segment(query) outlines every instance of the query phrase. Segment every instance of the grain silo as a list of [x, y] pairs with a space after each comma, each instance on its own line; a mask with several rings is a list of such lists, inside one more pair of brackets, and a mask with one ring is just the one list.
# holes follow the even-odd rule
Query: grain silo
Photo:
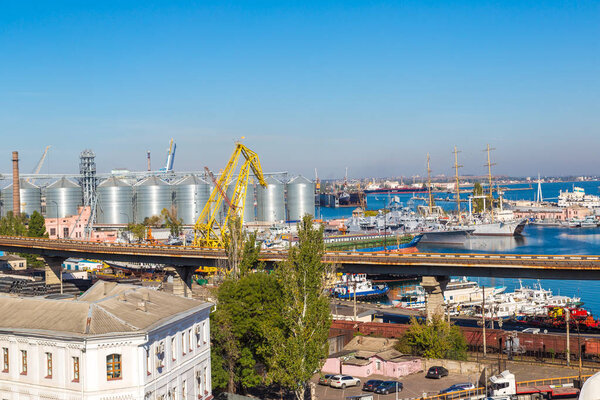
[[301, 220], [305, 214], [315, 215], [315, 187], [313, 182], [302, 176], [297, 176], [288, 182], [287, 187], [287, 210], [288, 220], [295, 221]]
[[[20, 213], [30, 216], [35, 211], [41, 214], [41, 189], [35, 185], [22, 178], [19, 180], [20, 194]], [[2, 209], [2, 216], [6, 216], [8, 212], [13, 210], [13, 195], [12, 191], [13, 185], [11, 184], [1, 191]]]
[[188, 175], [175, 184], [175, 204], [177, 211], [177, 216], [182, 220], [184, 225], [194, 225], [199, 217], [211, 194], [211, 185], [202, 179], [194, 175]]
[[46, 197], [46, 218], [62, 218], [78, 214], [78, 207], [82, 205], [82, 196], [83, 196], [81, 187], [75, 183], [63, 177], [57, 181], [48, 186], [45, 191]]
[[129, 184], [115, 177], [110, 177], [98, 185], [96, 190], [97, 196], [97, 207], [96, 211], [97, 217], [97, 223], [114, 225], [130, 223], [134, 221], [133, 214], [133, 187]]
[[258, 185], [256, 190], [257, 204], [257, 221], [272, 222], [281, 221], [285, 220], [285, 187], [282, 181], [270, 176], [265, 179], [268, 186], [264, 187]]
[[135, 197], [135, 208], [134, 219], [136, 223], [142, 223], [144, 219], [154, 216], [160, 216], [163, 208], [170, 209], [172, 205], [172, 187], [166, 182], [155, 176], [150, 176], [137, 183], [134, 187]]

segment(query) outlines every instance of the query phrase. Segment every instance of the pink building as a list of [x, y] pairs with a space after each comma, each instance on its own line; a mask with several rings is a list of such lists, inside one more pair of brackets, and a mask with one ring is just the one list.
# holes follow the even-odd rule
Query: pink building
[[329, 356], [322, 369], [323, 373], [345, 374], [364, 378], [373, 375], [383, 376], [391, 378], [398, 378], [422, 371], [423, 366], [421, 358], [403, 354], [393, 348], [397, 341], [384, 338], [362, 337], [356, 337], [340, 352]]
[[[78, 208], [79, 214], [63, 218], [45, 218], [45, 223], [46, 231], [51, 239], [61, 239], [65, 238], [79, 240], [85, 240], [85, 228], [87, 225], [91, 215], [91, 208], [88, 206]], [[103, 242], [114, 242], [117, 238], [117, 231], [113, 230], [108, 231], [93, 231], [89, 240]]]
[[575, 205], [564, 208], [556, 207], [520, 207], [514, 210], [515, 217], [518, 219], [525, 218], [533, 218], [539, 220], [545, 220], [566, 221], [572, 219], [583, 219], [587, 216], [592, 215], [592, 210], [586, 207]]

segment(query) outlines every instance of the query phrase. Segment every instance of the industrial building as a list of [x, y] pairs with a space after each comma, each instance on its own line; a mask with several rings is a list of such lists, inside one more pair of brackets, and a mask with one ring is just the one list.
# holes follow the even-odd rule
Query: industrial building
[[[123, 226], [129, 223], [141, 223], [147, 218], [160, 214], [163, 208], [174, 209], [185, 226], [193, 226], [199, 217], [215, 186], [205, 172], [195, 172], [178, 173], [171, 170], [134, 172], [119, 170], [117, 174], [96, 174], [95, 155], [91, 150], [84, 150], [80, 156], [80, 174], [50, 175], [23, 174], [19, 178], [18, 155], [13, 155], [13, 176], [17, 176], [20, 212], [30, 216], [35, 210], [56, 222], [76, 215], [77, 238], [90, 238], [93, 228], [107, 229]], [[266, 174], [268, 186], [263, 187], [250, 181], [247, 187], [244, 209], [244, 222], [276, 222], [300, 220], [304, 214], [315, 215], [315, 183], [301, 175], [288, 179], [287, 173]], [[13, 190], [14, 179], [0, 190], [0, 214], [4, 216], [13, 209], [13, 200], [16, 194]], [[82, 217], [78, 214], [88, 206], [91, 211], [85, 218], [84, 234], [80, 232]], [[64, 232], [65, 226], [61, 232], [55, 231], [56, 236], [74, 238], [75, 227]], [[231, 181], [224, 189], [232, 197], [235, 182]], [[227, 204], [223, 202], [220, 214], [225, 216]], [[30, 181], [35, 176], [37, 185]], [[56, 228], [47, 223], [49, 229]]]
[[0, 399], [47, 399], [50, 394], [52, 399], [212, 399], [211, 380], [209, 324], [210, 304], [137, 286], [99, 281], [78, 299], [25, 298], [10, 296], [0, 296], [0, 350], [2, 354], [3, 367], [0, 371]]

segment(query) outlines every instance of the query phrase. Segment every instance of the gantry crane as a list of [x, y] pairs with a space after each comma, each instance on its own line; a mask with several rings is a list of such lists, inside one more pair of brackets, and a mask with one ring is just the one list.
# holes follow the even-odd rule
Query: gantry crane
[[[266, 187], [267, 183], [264, 178], [258, 155], [238, 141], [226, 167], [217, 180], [212, 176], [215, 186], [195, 225], [194, 234], [194, 246], [201, 247], [220, 248], [224, 247], [223, 237], [227, 233], [229, 220], [236, 215], [243, 224], [244, 209], [250, 172], [251, 170], [261, 186]], [[226, 192], [227, 185], [231, 183], [241, 157], [245, 159], [236, 178], [232, 197], [228, 198]], [[223, 221], [218, 221], [217, 216], [224, 200], [227, 204], [227, 211]]]

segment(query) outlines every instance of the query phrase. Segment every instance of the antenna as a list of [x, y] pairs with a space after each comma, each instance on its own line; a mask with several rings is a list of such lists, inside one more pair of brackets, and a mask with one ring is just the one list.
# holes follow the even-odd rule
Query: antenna
[[540, 174], [538, 172], [538, 179], [537, 196], [537, 202], [540, 203], [543, 201], [543, 198], [541, 184]]
[[456, 188], [456, 192], [457, 210], [459, 218], [460, 220], [460, 213], [461, 209], [460, 202], [460, 186], [458, 169], [463, 167], [464, 166], [458, 164], [458, 153], [460, 153], [460, 151], [458, 151], [456, 146], [454, 146], [454, 151], [453, 151], [455, 158], [454, 169], [455, 167]]
[[487, 144], [487, 148], [483, 151], [487, 151], [487, 162], [484, 166], [488, 167], [489, 189], [491, 216], [492, 222], [494, 222], [493, 191], [492, 177], [491, 168], [496, 163], [491, 163], [490, 152], [494, 150], [495, 150], [495, 148], [491, 148], [489, 144]]
[[433, 208], [433, 199], [431, 189], [431, 179], [430, 172], [431, 174], [430, 163], [430, 156], [428, 152], [427, 155], [427, 167], [428, 187], [429, 207], [429, 212], [431, 215]]

